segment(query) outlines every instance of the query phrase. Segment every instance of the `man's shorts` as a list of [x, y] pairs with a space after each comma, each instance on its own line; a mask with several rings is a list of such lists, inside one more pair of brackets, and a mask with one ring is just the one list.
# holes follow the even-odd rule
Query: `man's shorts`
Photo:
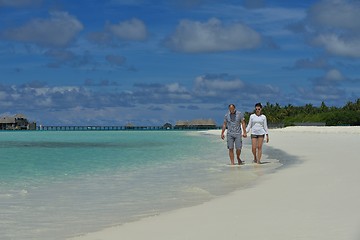
[[227, 145], [228, 149], [234, 149], [234, 145], [235, 145], [235, 149], [241, 149], [242, 147], [242, 135], [240, 134], [235, 134], [233, 135], [227, 134]]

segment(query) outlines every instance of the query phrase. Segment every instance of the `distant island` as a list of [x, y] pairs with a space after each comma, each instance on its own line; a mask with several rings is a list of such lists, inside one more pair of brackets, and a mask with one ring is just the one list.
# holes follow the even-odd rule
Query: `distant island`
[[[290, 104], [286, 106], [282, 107], [278, 103], [274, 104], [267, 102], [265, 106], [263, 106], [263, 112], [266, 116], [269, 124], [275, 126], [277, 125], [287, 127], [285, 126], [304, 125], [312, 125], [335, 126], [360, 126], [360, 97], [354, 102], [350, 101], [342, 107], [330, 107], [326, 106], [325, 101], [321, 103], [320, 107], [316, 107], [311, 104], [307, 104], [304, 106], [294, 106]], [[246, 111], [245, 118], [247, 122], [251, 113]]]
[[[263, 109], [263, 113], [266, 115], [268, 122], [270, 128], [293, 126], [302, 126], [306, 125], [317, 126], [360, 126], [360, 97], [354, 102], [349, 102], [342, 107], [328, 107], [323, 101], [319, 107], [316, 107], [311, 104], [307, 104], [304, 106], [294, 106], [290, 104], [281, 107], [279, 103], [273, 104], [267, 102]], [[178, 120], [174, 126], [170, 123], [166, 123], [161, 126], [136, 126], [130, 123], [124, 126], [38, 126], [37, 128], [36, 122], [29, 122], [25, 115], [21, 114], [17, 114], [13, 116], [0, 116], [0, 130], [70, 130], [172, 130], [187, 130], [216, 129], [221, 128], [221, 125], [217, 125], [215, 121], [210, 119]], [[249, 117], [253, 112], [245, 112], [245, 119], [248, 123]]]

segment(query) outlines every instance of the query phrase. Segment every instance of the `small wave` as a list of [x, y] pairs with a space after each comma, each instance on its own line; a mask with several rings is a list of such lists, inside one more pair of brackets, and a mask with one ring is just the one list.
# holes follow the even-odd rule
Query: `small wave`
[[6, 194], [0, 194], [0, 198], [11, 198], [15, 195], [8, 193], [4, 193]]
[[18, 193], [22, 196], [26, 196], [28, 193], [29, 192], [25, 189], [23, 189]]
[[23, 197], [27, 195], [28, 193], [29, 192], [25, 189], [23, 189], [19, 191], [15, 191], [15, 190], [5, 193], [1, 193], [0, 196], [1, 199], [12, 198], [16, 196], [21, 196]]
[[210, 192], [209, 192], [206, 190], [202, 188], [194, 186], [190, 186], [192, 187], [188, 187], [183, 190], [183, 192], [190, 193], [198, 193], [202, 194], [211, 195]]

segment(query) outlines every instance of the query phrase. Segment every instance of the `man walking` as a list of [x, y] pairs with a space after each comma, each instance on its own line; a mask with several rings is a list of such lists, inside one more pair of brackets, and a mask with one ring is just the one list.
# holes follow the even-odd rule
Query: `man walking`
[[231, 165], [234, 165], [234, 148], [235, 146], [238, 163], [240, 165], [244, 163], [240, 158], [241, 151], [242, 145], [242, 137], [247, 137], [246, 130], [244, 115], [239, 111], [237, 111], [235, 106], [234, 104], [230, 104], [228, 108], [229, 112], [224, 116], [224, 122], [222, 128], [221, 137], [224, 141], [225, 138], [224, 133], [227, 127], [227, 132], [226, 136], [227, 140], [227, 147], [229, 151], [229, 155], [231, 163]]

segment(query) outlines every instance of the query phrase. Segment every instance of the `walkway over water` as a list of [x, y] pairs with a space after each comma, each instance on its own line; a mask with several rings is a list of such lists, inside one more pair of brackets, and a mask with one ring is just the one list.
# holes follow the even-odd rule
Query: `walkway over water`
[[37, 125], [36, 130], [43, 131], [107, 131], [128, 130], [190, 130], [211, 129], [216, 129], [219, 127], [203, 127], [199, 126], [185, 127], [173, 127], [173, 128], [161, 126], [38, 126]]

